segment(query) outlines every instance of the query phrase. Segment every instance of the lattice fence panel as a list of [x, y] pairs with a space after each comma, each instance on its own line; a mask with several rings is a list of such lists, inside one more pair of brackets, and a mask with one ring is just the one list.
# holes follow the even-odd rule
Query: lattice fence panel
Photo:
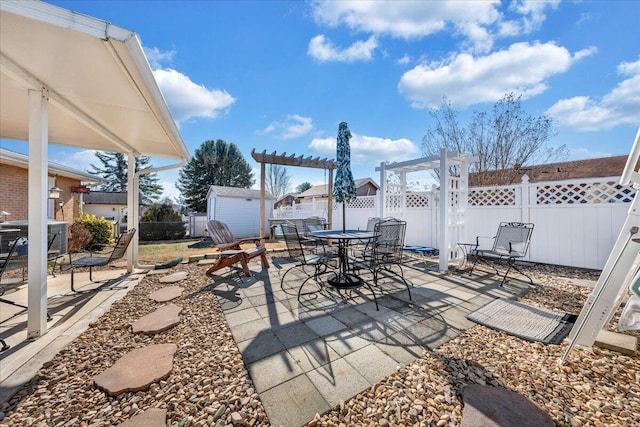
[[561, 183], [538, 186], [536, 189], [536, 204], [540, 205], [549, 204], [588, 204], [611, 203], [628, 203], [632, 201], [637, 190], [629, 186], [621, 186], [612, 180], [607, 182], [577, 183]]
[[468, 194], [468, 206], [516, 206], [516, 191], [514, 187], [497, 187], [495, 188], [470, 188]]
[[406, 208], [425, 208], [429, 207], [429, 193], [408, 193], [406, 196]]
[[385, 208], [388, 210], [398, 210], [402, 208], [402, 197], [399, 195], [392, 195], [388, 194], [386, 198], [386, 204]]
[[355, 198], [356, 200], [347, 204], [347, 207], [353, 209], [371, 209], [375, 208], [375, 196], [363, 196]]

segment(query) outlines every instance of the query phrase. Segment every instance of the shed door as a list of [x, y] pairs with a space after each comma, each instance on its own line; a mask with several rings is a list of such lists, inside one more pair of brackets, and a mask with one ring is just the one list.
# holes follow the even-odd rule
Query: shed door
[[208, 199], [208, 203], [207, 216], [208, 220], [215, 220], [216, 218], [216, 210], [215, 212], [216, 204], [216, 198], [215, 196]]

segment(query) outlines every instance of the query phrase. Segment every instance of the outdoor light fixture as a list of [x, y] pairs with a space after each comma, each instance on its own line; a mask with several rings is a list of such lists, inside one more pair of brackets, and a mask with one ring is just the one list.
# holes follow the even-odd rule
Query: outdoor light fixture
[[62, 191], [60, 188], [54, 186], [48, 190], [48, 198], [51, 199], [59, 199]]

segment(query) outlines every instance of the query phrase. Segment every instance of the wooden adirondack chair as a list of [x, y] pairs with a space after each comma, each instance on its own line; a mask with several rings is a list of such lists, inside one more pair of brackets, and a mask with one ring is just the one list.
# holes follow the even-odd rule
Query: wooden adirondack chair
[[[237, 263], [240, 263], [244, 272], [245, 276], [250, 277], [251, 273], [248, 266], [248, 261], [255, 257], [260, 256], [262, 263], [265, 268], [269, 268], [269, 264], [266, 256], [266, 251], [265, 247], [261, 245], [261, 237], [256, 237], [240, 239], [235, 239], [225, 223], [215, 220], [210, 220], [207, 224], [207, 232], [216, 246], [220, 250], [221, 255], [217, 263], [211, 266], [205, 273], [208, 275], [222, 268], [231, 266]], [[246, 249], [242, 249], [240, 244], [252, 242], [255, 244], [255, 248]]]

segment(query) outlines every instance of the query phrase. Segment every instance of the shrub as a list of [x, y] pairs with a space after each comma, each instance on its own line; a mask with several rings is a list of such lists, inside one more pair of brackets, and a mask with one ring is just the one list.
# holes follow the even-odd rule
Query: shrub
[[69, 240], [68, 249], [69, 253], [78, 252], [83, 250], [89, 247], [93, 239], [91, 232], [82, 224], [76, 222], [69, 227]]
[[182, 217], [171, 205], [167, 204], [154, 203], [149, 206], [141, 217], [139, 222], [182, 222]]
[[74, 224], [81, 224], [90, 232], [93, 237], [91, 243], [93, 246], [102, 245], [107, 245], [112, 242], [113, 230], [113, 226], [111, 222], [102, 217], [99, 218], [94, 215], [86, 214], [85, 215], [77, 218], [74, 222]]

